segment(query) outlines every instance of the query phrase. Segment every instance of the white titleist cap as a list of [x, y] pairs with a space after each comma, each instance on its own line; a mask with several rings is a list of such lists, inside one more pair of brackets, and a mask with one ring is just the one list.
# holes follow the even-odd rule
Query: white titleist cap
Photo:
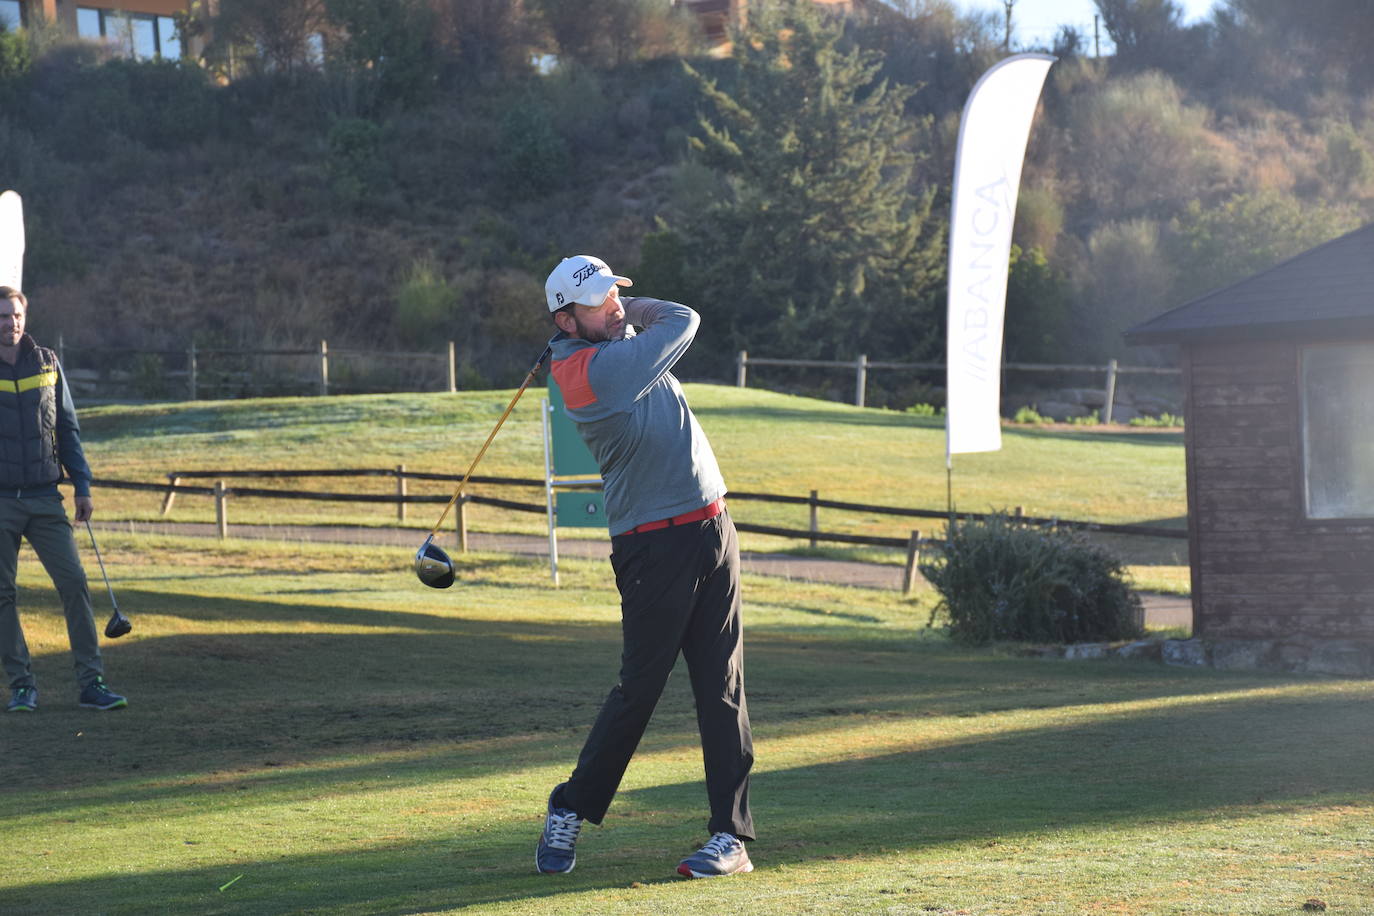
[[613, 274], [605, 262], [593, 256], [579, 255], [564, 259], [551, 273], [546, 282], [546, 295], [549, 311], [553, 312], [571, 303], [595, 307], [600, 306], [614, 285], [631, 286], [633, 282], [628, 278]]

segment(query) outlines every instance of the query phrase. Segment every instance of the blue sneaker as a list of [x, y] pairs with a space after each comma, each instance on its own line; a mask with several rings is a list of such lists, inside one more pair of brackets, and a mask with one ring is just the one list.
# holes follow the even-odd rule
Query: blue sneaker
[[7, 706], [7, 712], [36, 712], [38, 692], [35, 687], [30, 686], [12, 688], [12, 696]]
[[101, 677], [97, 677], [95, 680], [84, 686], [80, 694], [79, 703], [80, 707], [101, 710], [110, 710], [128, 707], [126, 698], [112, 692], [106, 685]]
[[544, 829], [536, 849], [536, 865], [539, 873], [550, 874], [568, 873], [573, 870], [576, 861], [575, 844], [584, 820], [570, 809], [555, 807], [553, 799], [561, 785], [550, 794]]
[[732, 834], [721, 832], [716, 834], [695, 853], [682, 861], [677, 868], [678, 874], [691, 878], [705, 878], [747, 873], [753, 871], [753, 866], [742, 841]]

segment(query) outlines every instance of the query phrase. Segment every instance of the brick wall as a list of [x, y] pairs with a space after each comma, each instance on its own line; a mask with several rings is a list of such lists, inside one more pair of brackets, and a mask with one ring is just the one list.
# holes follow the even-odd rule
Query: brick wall
[[1291, 342], [1246, 342], [1223, 344], [1195, 344], [1186, 348], [1186, 430], [1195, 634], [1211, 638], [1276, 639], [1374, 639], [1374, 524], [1355, 522], [1313, 522], [1305, 519], [1299, 381], [1299, 346]]

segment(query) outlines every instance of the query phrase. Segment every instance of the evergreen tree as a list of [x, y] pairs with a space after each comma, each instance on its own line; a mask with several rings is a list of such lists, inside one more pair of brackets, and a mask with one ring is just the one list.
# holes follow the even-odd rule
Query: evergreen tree
[[1175, 62], [1170, 48], [1180, 40], [1182, 9], [1175, 0], [1094, 0], [1104, 25], [1116, 45], [1116, 58], [1121, 63], [1135, 68], [1162, 67]]
[[1227, 6], [1219, 12], [1223, 22], [1246, 33], [1241, 52], [1257, 59], [1265, 55], [1283, 56], [1313, 84], [1311, 91], [1320, 92], [1324, 87], [1347, 88], [1361, 93], [1374, 85], [1374, 61], [1369, 52], [1369, 41], [1374, 25], [1374, 5], [1367, 0], [1308, 0], [1302, 4], [1287, 0], [1228, 0]]
[[943, 234], [929, 228], [930, 193], [912, 193], [914, 127], [902, 114], [911, 90], [876, 79], [882, 55], [841, 46], [841, 28], [819, 15], [810, 0], [783, 0], [752, 6], [748, 29], [734, 38], [734, 69], [727, 88], [691, 69], [713, 114], [702, 119], [692, 145], [702, 161], [725, 177], [715, 198], [698, 200], [678, 224], [646, 244], [641, 274], [667, 287], [647, 292], [682, 297], [705, 315], [703, 333], [715, 347], [697, 348], [716, 357], [710, 369], [719, 374], [737, 349], [753, 346], [778, 355], [801, 358], [851, 358], [859, 353], [908, 357], [930, 337], [931, 290], [940, 270]]
[[423, 100], [433, 90], [438, 70], [434, 9], [425, 0], [394, 0], [384, 5], [368, 0], [325, 0], [325, 6], [332, 21], [342, 29], [345, 39], [335, 55], [335, 64], [346, 68], [369, 85], [379, 99], [404, 105]]

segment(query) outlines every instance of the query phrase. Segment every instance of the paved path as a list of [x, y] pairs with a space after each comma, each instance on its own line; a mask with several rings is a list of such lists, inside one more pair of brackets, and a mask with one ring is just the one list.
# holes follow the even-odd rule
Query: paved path
[[[747, 552], [740, 554], [744, 572], [804, 581], [815, 581], [863, 587], [901, 590], [904, 568], [896, 566], [782, 554]], [[256, 525], [236, 524], [228, 528], [232, 537], [297, 542], [327, 542], [418, 549], [427, 532], [416, 529], [356, 526]], [[501, 552], [548, 557], [548, 538], [542, 535], [493, 534], [469, 532], [469, 548], [475, 551]], [[1155, 626], [1191, 626], [1192, 612], [1190, 598], [1141, 592], [1147, 624]], [[163, 534], [210, 537], [216, 536], [216, 526], [211, 523], [125, 521], [119, 522], [93, 522], [93, 527], [103, 530], [140, 534]], [[560, 556], [607, 557], [610, 549], [606, 540], [561, 538], [558, 543]], [[452, 550], [453, 534], [441, 546]]]

